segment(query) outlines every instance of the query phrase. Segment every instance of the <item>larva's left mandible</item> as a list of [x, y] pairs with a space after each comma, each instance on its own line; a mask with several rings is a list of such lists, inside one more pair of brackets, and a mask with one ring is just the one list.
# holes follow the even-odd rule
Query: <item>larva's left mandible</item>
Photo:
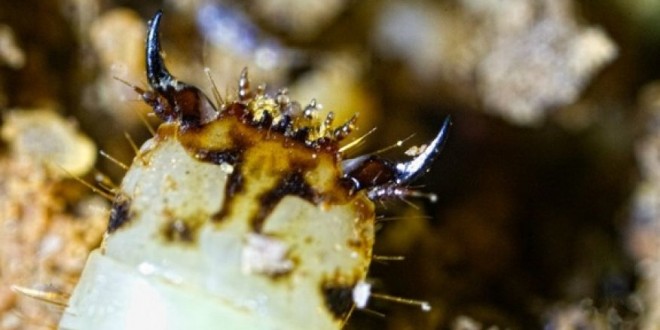
[[354, 119], [337, 127], [332, 126], [332, 115], [318, 120], [315, 102], [305, 107], [287, 98], [284, 91], [272, 97], [260, 89], [252, 90], [245, 70], [241, 75], [237, 95], [216, 106], [197, 88], [178, 81], [168, 71], [160, 54], [159, 27], [162, 13], [158, 12], [149, 24], [147, 43], [147, 74], [151, 91], [137, 90], [163, 121], [154, 137], [143, 145], [127, 173], [114, 200], [106, 236], [101, 248], [92, 253], [80, 281], [71, 298], [59, 326], [67, 329], [340, 329], [353, 309], [355, 287], [363, 289], [372, 254], [374, 239], [374, 199], [400, 197], [412, 194], [405, 186], [427, 171], [446, 139], [449, 121], [445, 121], [439, 133], [426, 149], [410, 161], [395, 163], [373, 156], [344, 160], [338, 144], [353, 129]]

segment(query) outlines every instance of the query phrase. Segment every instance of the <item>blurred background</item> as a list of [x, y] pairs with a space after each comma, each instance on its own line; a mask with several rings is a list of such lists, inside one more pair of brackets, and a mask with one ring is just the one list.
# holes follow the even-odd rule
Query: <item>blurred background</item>
[[0, 327], [5, 329], [42, 328], [44, 323], [57, 324], [58, 310], [18, 296], [8, 288], [12, 284], [69, 293], [89, 251], [101, 241], [107, 203], [76, 181], [48, 167], [41, 159], [58, 158], [68, 171], [107, 188], [121, 180], [124, 170], [108, 158], [97, 158], [98, 149], [129, 165], [132, 159], [131, 139], [139, 146], [150, 135], [143, 121], [158, 123], [128, 84], [146, 88], [143, 51], [147, 19], [163, 8], [162, 43], [169, 69], [178, 79], [198, 86], [212, 95], [206, 67], [223, 96], [236, 90], [241, 68], [248, 67], [253, 84], [266, 83], [268, 92], [287, 86], [292, 97], [304, 104], [314, 99], [336, 114], [338, 123], [359, 112], [357, 137], [377, 127], [357, 153], [379, 150], [406, 138], [405, 146], [386, 152], [390, 158], [402, 157], [407, 148], [430, 140], [448, 114], [453, 118], [450, 140], [430, 173], [417, 183], [421, 190], [438, 193], [438, 202], [388, 202], [381, 206], [376, 255], [406, 257], [402, 260], [374, 261], [370, 276], [376, 292], [431, 302], [430, 313], [415, 307], [372, 299], [368, 312], [356, 311], [346, 327], [350, 329], [660, 329], [660, 65], [660, 1], [650, 0], [371, 0], [249, 0], [243, 1], [197, 0], [132, 1], [122, 0], [0, 1], [0, 105], [3, 143], [0, 149]]

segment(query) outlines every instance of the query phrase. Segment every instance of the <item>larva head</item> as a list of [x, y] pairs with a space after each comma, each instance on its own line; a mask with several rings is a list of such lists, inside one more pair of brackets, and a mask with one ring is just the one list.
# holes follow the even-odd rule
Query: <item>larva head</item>
[[[272, 98], [261, 89], [251, 90], [246, 70], [241, 74], [237, 96], [216, 108], [198, 88], [177, 81], [167, 70], [160, 55], [158, 32], [161, 15], [160, 11], [150, 22], [147, 43], [147, 75], [152, 91], [141, 94], [163, 121], [155, 137], [144, 144], [125, 177], [111, 213], [107, 236], [101, 251], [91, 258], [61, 325], [81, 327], [115, 328], [119, 321], [130, 329], [135, 317], [157, 312], [167, 328], [208, 328], [221, 322], [225, 329], [339, 329], [353, 309], [353, 289], [366, 278], [374, 241], [374, 206], [371, 198], [399, 196], [406, 190], [401, 186], [425, 170], [439, 151], [446, 134], [446, 126], [426, 150], [410, 162], [392, 163], [372, 156], [343, 162], [338, 143], [353, 129], [354, 119], [334, 129], [331, 114], [322, 121], [317, 118], [315, 101], [303, 108], [282, 91]], [[121, 305], [131, 299], [138, 300], [131, 312]], [[140, 328], [145, 323], [135, 323], [132, 328]], [[99, 312], [100, 300], [106, 307]]]

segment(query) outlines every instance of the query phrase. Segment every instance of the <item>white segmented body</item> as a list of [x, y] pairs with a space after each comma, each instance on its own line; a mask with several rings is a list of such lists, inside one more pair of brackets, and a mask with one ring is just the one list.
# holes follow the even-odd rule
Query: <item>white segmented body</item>
[[[361, 222], [352, 205], [362, 199], [325, 209], [295, 196], [286, 196], [265, 220], [261, 234], [280, 242], [288, 248], [288, 260], [295, 260], [293, 269], [283, 274], [274, 274], [244, 271], [246, 259], [242, 257], [253, 233], [243, 213], [217, 224], [210, 218], [221, 210], [224, 200], [228, 174], [225, 167], [193, 159], [174, 137], [160, 139], [161, 129], [158, 137], [145, 144], [124, 179], [118, 200], [130, 201], [130, 220], [115, 232], [107, 236], [103, 248], [92, 255], [61, 323], [63, 329], [206, 329], [210, 328], [237, 329], [339, 329], [342, 320], [335, 317], [326, 306], [323, 287], [335, 279], [337, 287], [353, 285], [353, 270], [366, 271], [371, 257], [357, 252], [349, 243], [365, 239], [367, 244], [372, 242], [373, 218]], [[163, 230], [177, 220], [199, 225], [194, 241], [168, 240]]]
[[373, 199], [416, 196], [404, 186], [425, 172], [442, 147], [449, 124], [448, 119], [426, 150], [408, 162], [394, 163], [372, 155], [345, 161], [338, 143], [353, 130], [355, 117], [338, 127], [331, 127], [332, 115], [321, 121], [316, 112], [321, 106], [314, 101], [302, 111], [291, 111], [297, 102], [269, 96], [262, 89], [252, 92], [245, 69], [240, 76], [238, 94], [215, 106], [195, 87], [182, 83], [170, 75], [161, 59], [158, 27], [162, 13], [158, 13], [150, 23], [147, 41], [147, 75], [152, 91], [135, 88], [163, 122], [153, 138], [143, 145], [127, 172], [113, 203], [107, 233], [101, 248], [92, 253], [60, 323], [63, 329], [341, 329], [356, 303], [360, 309], [367, 305], [370, 289], [366, 277], [372, 254], [375, 220]]

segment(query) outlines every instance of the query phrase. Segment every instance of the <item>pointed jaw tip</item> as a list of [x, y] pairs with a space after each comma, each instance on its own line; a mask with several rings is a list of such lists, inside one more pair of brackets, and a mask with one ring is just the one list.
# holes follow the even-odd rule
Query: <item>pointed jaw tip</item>
[[448, 136], [449, 128], [451, 125], [451, 117], [447, 116], [442, 125], [438, 133], [435, 137], [429, 144], [424, 152], [420, 154], [411, 160], [406, 162], [397, 163], [395, 166], [396, 174], [396, 184], [407, 184], [413, 181], [428, 171], [430, 167], [443, 149]]
[[161, 53], [161, 48], [159, 36], [160, 29], [159, 28], [163, 12], [159, 9], [148, 24], [148, 28], [146, 44], [146, 65], [148, 82], [153, 90], [162, 91], [164, 85], [169, 84], [173, 79], [173, 78], [165, 66]]

